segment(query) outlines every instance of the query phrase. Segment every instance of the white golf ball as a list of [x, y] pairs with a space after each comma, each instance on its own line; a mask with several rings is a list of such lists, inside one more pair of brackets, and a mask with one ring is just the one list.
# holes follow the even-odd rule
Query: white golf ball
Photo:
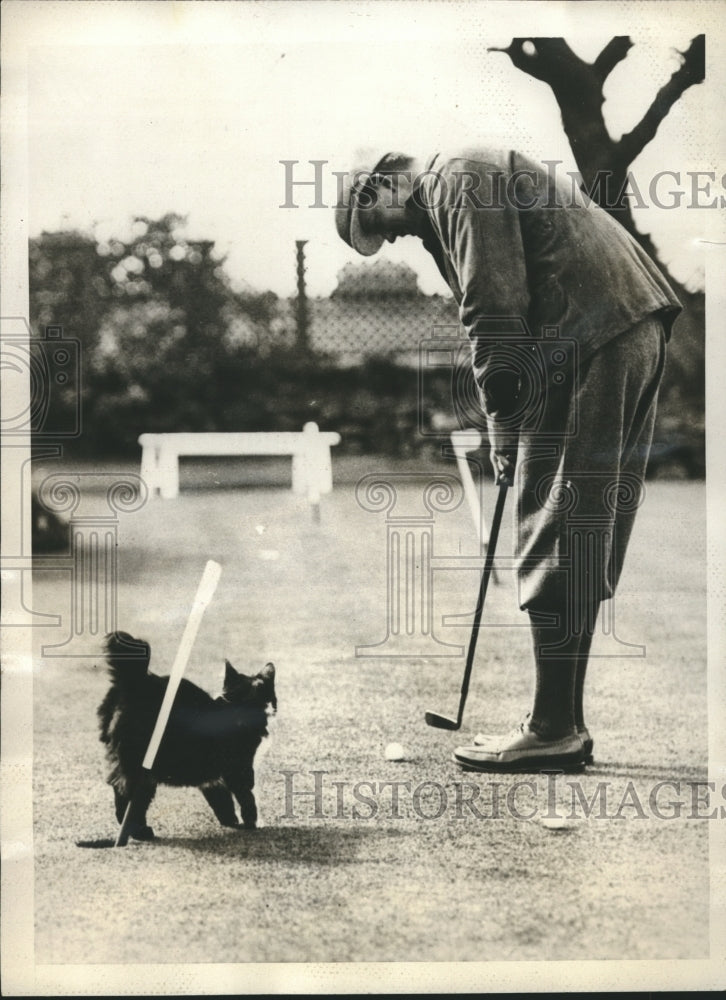
[[560, 830], [569, 829], [571, 824], [564, 817], [544, 817], [540, 819], [541, 825], [547, 829], [556, 830]]
[[401, 744], [397, 742], [390, 742], [385, 749], [385, 759], [391, 761], [400, 761], [405, 759], [407, 755], [406, 748]]

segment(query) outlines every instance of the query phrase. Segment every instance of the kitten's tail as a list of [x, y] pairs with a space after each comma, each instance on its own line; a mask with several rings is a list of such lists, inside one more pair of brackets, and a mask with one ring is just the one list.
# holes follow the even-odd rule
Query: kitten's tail
[[121, 631], [116, 631], [106, 635], [104, 643], [105, 656], [113, 682], [119, 685], [136, 682], [147, 675], [151, 651], [149, 644], [142, 640], [136, 639], [128, 633]]

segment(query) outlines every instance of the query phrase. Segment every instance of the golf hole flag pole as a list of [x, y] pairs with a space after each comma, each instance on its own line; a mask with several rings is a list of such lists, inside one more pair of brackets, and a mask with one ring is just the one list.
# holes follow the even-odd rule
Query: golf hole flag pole
[[[170, 674], [166, 690], [142, 765], [145, 770], [151, 770], [167, 725], [175, 697], [189, 658], [204, 612], [212, 599], [221, 575], [221, 565], [210, 559], [206, 565], [179, 646]], [[119, 847], [127, 845], [134, 802], [128, 804], [115, 846]]]

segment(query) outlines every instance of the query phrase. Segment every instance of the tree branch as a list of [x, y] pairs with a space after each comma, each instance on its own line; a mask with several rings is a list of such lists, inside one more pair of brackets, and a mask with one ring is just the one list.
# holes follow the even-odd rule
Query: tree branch
[[[508, 54], [514, 66], [530, 75], [551, 85], [558, 84], [574, 71], [587, 66], [573, 51], [563, 38], [514, 38], [507, 48], [489, 47], [486, 51], [495, 52], [503, 52]], [[533, 51], [525, 51], [526, 44], [532, 47]]]
[[607, 44], [592, 64], [593, 69], [601, 84], [605, 81], [616, 65], [624, 59], [633, 44], [629, 36], [614, 36]]
[[693, 38], [687, 51], [680, 54], [683, 60], [681, 65], [673, 74], [668, 82], [660, 89], [653, 102], [639, 123], [628, 133], [622, 136], [618, 144], [618, 155], [627, 167], [654, 137], [660, 125], [672, 107], [689, 87], [702, 82], [705, 78], [705, 35], [701, 34]]

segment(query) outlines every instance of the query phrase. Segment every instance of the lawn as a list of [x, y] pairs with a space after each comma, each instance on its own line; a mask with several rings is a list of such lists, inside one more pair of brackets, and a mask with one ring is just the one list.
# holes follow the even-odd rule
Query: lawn
[[[223, 565], [221, 583], [203, 621], [186, 676], [216, 694], [225, 657], [242, 670], [276, 662], [279, 709], [274, 732], [258, 764], [257, 799], [264, 825], [252, 834], [221, 829], [198, 791], [161, 788], [148, 814], [158, 840], [114, 850], [81, 850], [75, 841], [114, 836], [116, 826], [94, 714], [107, 686], [100, 660], [43, 657], [39, 632], [34, 683], [34, 795], [36, 960], [39, 964], [503, 961], [609, 959], [703, 959], [709, 956], [709, 825], [702, 817], [715, 807], [704, 796], [707, 761], [705, 542], [704, 484], [654, 482], [648, 486], [615, 606], [614, 626], [596, 636], [588, 690], [589, 724], [595, 738], [595, 764], [580, 776], [485, 776], [461, 772], [450, 760], [451, 749], [480, 729], [510, 728], [529, 707], [532, 675], [528, 633], [507, 561], [511, 525], [502, 528], [500, 583], [491, 590], [462, 734], [430, 730], [422, 721], [426, 709], [455, 713], [464, 658], [447, 645], [429, 646], [424, 656], [409, 656], [421, 627], [393, 655], [355, 655], [385, 638], [387, 626], [387, 525], [385, 512], [371, 512], [356, 501], [356, 475], [391, 469], [391, 462], [369, 460], [366, 466], [342, 469], [316, 523], [304, 502], [283, 487], [184, 489], [176, 501], [156, 501], [119, 518], [118, 626], [152, 641], [152, 669], [167, 673], [205, 562], [212, 557]], [[477, 582], [475, 533], [466, 504], [433, 517], [433, 632], [440, 643], [467, 644], [466, 618], [452, 625], [450, 616], [473, 612]], [[47, 569], [35, 574], [34, 607], [68, 617], [68, 577]], [[421, 510], [421, 483], [411, 478], [398, 481], [400, 509]], [[392, 740], [405, 744], [406, 760], [387, 762], [383, 749]]]

